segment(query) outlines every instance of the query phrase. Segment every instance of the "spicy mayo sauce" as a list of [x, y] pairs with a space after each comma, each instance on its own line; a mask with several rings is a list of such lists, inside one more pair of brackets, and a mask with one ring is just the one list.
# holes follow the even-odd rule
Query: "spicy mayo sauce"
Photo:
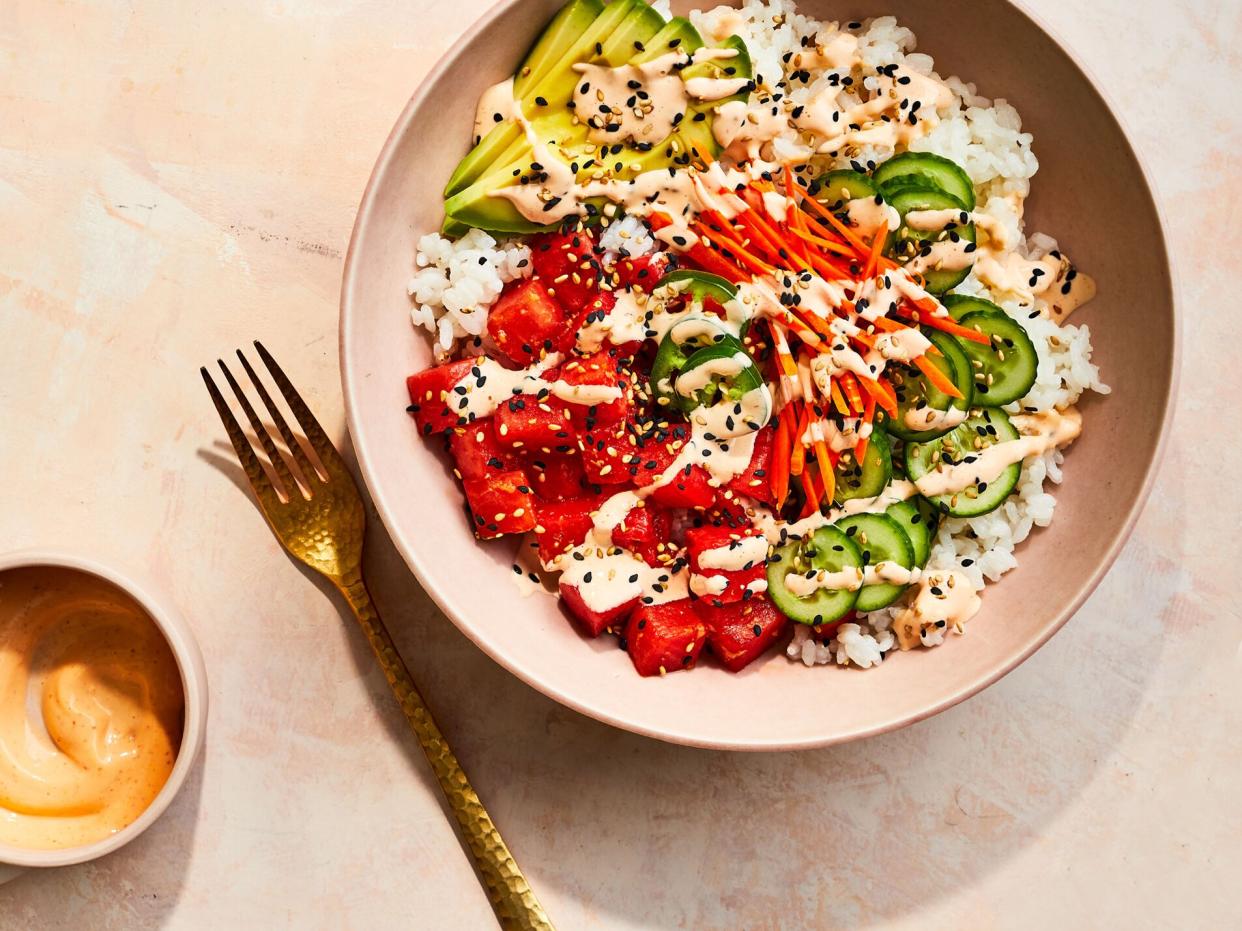
[[92, 843], [117, 832], [136, 820], [161, 790], [171, 772], [180, 745], [184, 716], [184, 693], [177, 663], [160, 629], [133, 599], [107, 582], [82, 572], [58, 567], [23, 567], [0, 572], [0, 844], [33, 849], [60, 849]]

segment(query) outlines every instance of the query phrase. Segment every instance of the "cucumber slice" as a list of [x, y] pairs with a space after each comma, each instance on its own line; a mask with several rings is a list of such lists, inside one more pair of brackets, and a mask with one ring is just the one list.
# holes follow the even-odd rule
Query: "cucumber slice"
[[[902, 224], [892, 235], [888, 245], [891, 252], [898, 261], [906, 262], [921, 249], [931, 247], [943, 237], [976, 242], [975, 224], [969, 223], [946, 232], [942, 230], [918, 230], [909, 228], [904, 222], [906, 215], [912, 211], [953, 209], [963, 210], [963, 202], [943, 191], [929, 188], [902, 187], [885, 192], [886, 197], [902, 218]], [[969, 275], [970, 267], [960, 269], [932, 269], [923, 274], [926, 289], [932, 293], [942, 293], [961, 283]]]
[[905, 533], [910, 543], [914, 558], [914, 564], [920, 567], [925, 565], [929, 556], [933, 538], [932, 529], [928, 520], [915, 502], [908, 500], [895, 503], [886, 510], [885, 514], [897, 523]]
[[[979, 413], [942, 437], [923, 443], [907, 443], [905, 450], [906, 470], [915, 483], [935, 469], [938, 463], [951, 464], [962, 462], [982, 449], [1000, 442], [1017, 439], [1019, 435], [1006, 414], [1000, 408], [982, 408]], [[974, 517], [990, 512], [1000, 505], [1016, 486], [1020, 477], [1022, 463], [1012, 463], [995, 479], [984, 484], [975, 483], [958, 492], [930, 497], [930, 501], [943, 513], [958, 517]]]
[[880, 191], [871, 178], [860, 172], [847, 169], [830, 171], [817, 179], [812, 186], [814, 198], [831, 211], [837, 210], [850, 200], [876, 196]]
[[570, 49], [579, 37], [583, 35], [602, 11], [604, 6], [601, 0], [570, 0], [549, 23], [515, 75], [514, 80], [514, 94], [521, 101], [528, 90], [544, 79], [556, 64]]
[[847, 614], [856, 604], [858, 592], [854, 590], [819, 589], [807, 597], [797, 597], [788, 589], [785, 578], [791, 571], [803, 573], [819, 571], [834, 573], [850, 568], [861, 569], [863, 565], [860, 549], [843, 531], [833, 525], [817, 529], [809, 539], [793, 541], [780, 548], [770, 556], [767, 565], [768, 595], [775, 605], [792, 620], [806, 624], [829, 623]]
[[834, 471], [835, 477], [834, 501], [838, 504], [857, 498], [873, 498], [879, 495], [890, 482], [892, 474], [891, 447], [885, 431], [874, 428], [868, 440], [867, 448], [861, 468], [856, 462], [852, 451], [844, 451]]
[[[875, 565], [881, 562], [895, 563], [905, 569], [912, 569], [915, 564], [915, 555], [910, 541], [904, 530], [896, 521], [884, 514], [859, 514], [837, 521], [836, 526], [852, 538], [860, 550], [864, 566]], [[907, 584], [874, 584], [863, 586], [858, 592], [855, 610], [862, 612], [877, 610], [891, 604], [905, 591]]]
[[1004, 313], [1003, 309], [990, 301], [976, 296], [961, 294], [947, 294], [940, 299], [942, 304], [949, 312], [953, 320], [960, 321], [966, 314], [983, 311], [987, 312]]
[[921, 495], [916, 495], [914, 503], [930, 532], [933, 542], [938, 531], [942, 515], [938, 507]]
[[964, 170], [953, 161], [930, 153], [920, 152], [906, 152], [892, 158], [880, 165], [873, 174], [874, 181], [887, 198], [890, 189], [896, 191], [907, 185], [915, 185], [937, 189], [953, 197], [968, 210], [973, 211], [976, 205], [974, 184]]
[[959, 341], [951, 335], [925, 326], [921, 331], [940, 352], [940, 356], [928, 354], [927, 359], [950, 379], [963, 395], [960, 399], [953, 398], [936, 388], [923, 373], [912, 367], [895, 368], [889, 373], [898, 401], [897, 417], [886, 421], [885, 426], [888, 432], [908, 441], [927, 441], [948, 432], [954, 425], [919, 430], [919, 420], [934, 412], [968, 411], [973, 399], [972, 366]]
[[1038, 356], [1034, 345], [1021, 325], [1003, 312], [975, 311], [961, 318], [962, 325], [976, 330], [988, 336], [991, 342], [986, 346], [967, 340], [960, 341], [961, 348], [974, 364], [974, 392], [977, 399], [991, 406], [999, 406], [1019, 400], [1026, 395], [1034, 384], [1037, 376]]

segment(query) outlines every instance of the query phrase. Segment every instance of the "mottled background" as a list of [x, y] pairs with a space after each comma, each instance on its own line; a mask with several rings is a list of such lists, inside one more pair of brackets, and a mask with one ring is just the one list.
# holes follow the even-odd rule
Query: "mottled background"
[[[180, 799], [140, 841], [99, 863], [23, 877], [0, 889], [0, 927], [488, 927], [491, 914], [443, 813], [424, 764], [364, 645], [323, 589], [280, 554], [238, 483], [196, 367], [253, 336], [273, 347], [335, 434], [345, 440], [335, 352], [338, 282], [354, 211], [378, 147], [412, 88], [488, 0], [219, 0], [208, 5], [137, 0], [6, 0], [0, 7], [0, 472], [5, 478], [0, 534], [4, 547], [68, 542], [159, 578], [188, 614], [207, 654], [214, 703], [205, 756]], [[1242, 200], [1242, 4], [1134, 0], [1038, 1], [1035, 10], [1083, 54], [1127, 121], [1165, 202], [1185, 324], [1184, 378], [1172, 444], [1151, 502], [1122, 558], [1078, 616], [1029, 662], [985, 693], [928, 722], [858, 744], [815, 752], [743, 756], [681, 749], [616, 731], [567, 711], [513, 679], [464, 639], [421, 592], [377, 526], [371, 550], [375, 595], [454, 745], [551, 914], [563, 928], [1242, 927], [1242, 740], [1238, 533], [1239, 367], [1236, 353], [1239, 204]]]

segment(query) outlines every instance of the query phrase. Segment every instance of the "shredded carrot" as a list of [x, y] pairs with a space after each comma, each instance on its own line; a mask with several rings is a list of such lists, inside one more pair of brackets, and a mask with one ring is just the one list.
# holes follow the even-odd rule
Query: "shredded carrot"
[[[869, 424], [874, 428], [874, 420], [876, 405], [876, 398], [869, 393], [864, 400], [864, 409], [862, 419], [863, 424]], [[862, 463], [865, 459], [866, 453], [869, 446], [869, 435], [860, 438], [854, 449], [854, 454], [857, 462]]]
[[834, 406], [842, 416], [849, 416], [850, 412], [849, 405], [841, 391], [839, 383], [839, 379], [834, 378], [831, 382], [831, 398]]
[[841, 377], [842, 389], [849, 403], [852, 412], [857, 413], [861, 413], [863, 409], [863, 403], [858, 379], [853, 372], [846, 371]]
[[789, 414], [792, 409], [792, 405], [786, 405], [779, 415], [772, 455], [770, 485], [774, 499], [778, 508], [783, 505], [788, 495], [790, 455], [790, 441]]
[[860, 379], [861, 384], [868, 393], [885, 412], [891, 416], [896, 417], [898, 412], [895, 392], [884, 378], [875, 380], [867, 379]]
[[[835, 487], [834, 462], [825, 442], [821, 439], [814, 441], [814, 451], [819, 470], [819, 475], [826, 490], [830, 483]], [[831, 497], [832, 492], [828, 492], [828, 497]]]
[[755, 274], [764, 275], [775, 271], [774, 267], [751, 253], [744, 244], [733, 239], [728, 233], [718, 232], [701, 222], [696, 222], [693, 227], [694, 232], [709, 246], [714, 242], [724, 251], [726, 257], [730, 257], [737, 261], [740, 266], [748, 268]]
[[[721, 276], [734, 283], [750, 279], [751, 275], [719, 254], [696, 243], [682, 253], [690, 263], [704, 270]], [[647, 218], [652, 228], [657, 231], [672, 225], [672, 221], [664, 214], [654, 213]]]
[[808, 427], [809, 421], [808, 413], [805, 405], [800, 405], [800, 410], [793, 436], [793, 446], [791, 455], [790, 468], [790, 473], [796, 476], [803, 474], [805, 464], [805, 448], [802, 444], [802, 439]]
[[938, 390], [953, 398], [960, 399], [964, 397], [954, 383], [932, 362], [924, 356], [915, 358], [914, 363], [919, 369]]
[[760, 229], [768, 239], [777, 244], [782, 258], [793, 257], [805, 270], [809, 270], [808, 256], [799, 249], [797, 242], [786, 235], [771, 221], [761, 196], [751, 189], [747, 189], [741, 193], [742, 198], [750, 206], [751, 210], [739, 216], [746, 222]]
[[800, 474], [801, 482], [805, 497], [800, 515], [800, 519], [808, 516], [818, 510], [819, 494], [812, 473], [809, 469]]
[[798, 214], [802, 223], [798, 224], [807, 228], [796, 228], [791, 231], [799, 238], [806, 242], [841, 256], [854, 257], [855, 251], [842, 243], [823, 238], [809, 231], [809, 219], [803, 214]]
[[[955, 336], [986, 345], [990, 344], [989, 338], [980, 332], [960, 325], [949, 316], [938, 314], [939, 307], [934, 299], [928, 298], [915, 301], [910, 301], [920, 313], [912, 315], [917, 321]], [[908, 314], [904, 306], [898, 308]]]
[[863, 281], [869, 281], [875, 274], [879, 258], [885, 242], [887, 238], [886, 228], [885, 231], [876, 233], [869, 251], [866, 265], [864, 267], [862, 278]]
[[862, 437], [857, 442], [853, 450], [853, 455], [856, 462], [860, 464], [864, 462], [867, 450], [869, 446], [869, 439], [866, 437]]
[[808, 196], [803, 199], [802, 203], [808, 206], [844, 238], [844, 240], [854, 247], [859, 257], [864, 256], [869, 252], [870, 247], [862, 240], [847, 226], [813, 197]]

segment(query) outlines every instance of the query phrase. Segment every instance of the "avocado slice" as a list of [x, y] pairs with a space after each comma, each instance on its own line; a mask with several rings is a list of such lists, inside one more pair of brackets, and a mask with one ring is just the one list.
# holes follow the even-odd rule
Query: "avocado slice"
[[[701, 45], [697, 31], [686, 19], [677, 18], [666, 24], [657, 12], [641, 0], [628, 2], [630, 13], [622, 24], [604, 41], [588, 48], [585, 41], [576, 45], [583, 54], [578, 60], [567, 56], [529, 95], [532, 105], [524, 108], [541, 139], [563, 148], [587, 147], [587, 127], [573, 122], [571, 109], [560, 105], [571, 101], [579, 78], [572, 66], [579, 61], [590, 61], [614, 67], [633, 61], [645, 61], [664, 53], [676, 39]], [[494, 130], [476, 149], [486, 149], [492, 164], [468, 173], [473, 176], [463, 184], [467, 174], [459, 167], [445, 192], [449, 198], [475, 183], [489, 179], [488, 192], [496, 180], [513, 178], [515, 169], [520, 174], [529, 164], [531, 157], [528, 141], [517, 127], [507, 127], [515, 131], [505, 134]], [[533, 103], [536, 97], [550, 102], [546, 110]], [[621, 0], [614, 0], [609, 10], [627, 5]], [[600, 31], [593, 28], [587, 39]], [[500, 141], [506, 143], [497, 155]]]
[[[604, 11], [626, 5], [630, 13], [605, 41], [587, 46], [585, 39], [574, 46], [585, 53], [578, 57], [564, 56], [526, 96], [546, 99], [548, 107], [524, 107], [539, 138], [563, 153], [581, 152], [581, 161], [588, 161], [587, 149], [593, 150], [584, 123], [573, 123], [573, 112], [563, 104], [571, 100], [579, 78], [572, 65], [579, 61], [592, 61], [612, 67], [653, 60], [675, 48], [692, 54], [704, 45], [701, 37], [689, 21], [677, 17], [666, 23], [644, 0], [615, 0]], [[490, 145], [491, 163], [471, 173], [474, 177], [465, 184], [449, 184], [453, 191], [446, 201], [446, 229], [468, 225], [503, 233], [525, 233], [551, 228], [526, 220], [508, 200], [490, 196], [493, 191], [511, 184], [530, 169], [533, 158], [528, 140], [516, 125], [504, 139], [495, 129], [479, 146]], [[660, 144], [644, 152], [629, 146], [608, 156], [610, 173], [624, 178], [644, 171], [692, 162], [696, 150], [716, 155], [719, 148], [712, 131], [711, 115], [725, 100], [692, 104], [680, 128]], [[733, 36], [721, 46], [738, 52], [733, 58], [701, 62], [686, 70], [685, 77], [752, 77], [752, 66], [745, 43]], [[745, 99], [747, 89], [729, 99]], [[594, 24], [587, 34], [599, 34]], [[497, 130], [509, 128], [511, 124], [501, 124]]]
[[[666, 26], [659, 13], [643, 0], [613, 0], [581, 38], [528, 93], [531, 105], [522, 105], [540, 139], [562, 148], [586, 145], [587, 127], [573, 122], [572, 111], [563, 104], [571, 100], [579, 77], [572, 66], [580, 61], [592, 61], [614, 67], [630, 61], [639, 49]], [[476, 173], [457, 171], [446, 190], [446, 218], [500, 232], [527, 232], [544, 228], [525, 220], [510, 202], [489, 196], [492, 190], [512, 183], [515, 176], [528, 170], [532, 157], [528, 141], [518, 125], [500, 124], [512, 128], [511, 140], [496, 159]], [[600, 38], [619, 12], [625, 12], [621, 22]], [[494, 149], [501, 139], [489, 139], [479, 145], [487, 144]], [[535, 103], [536, 97], [548, 101], [546, 109]], [[475, 175], [465, 186], [461, 183], [470, 173]]]
[[519, 101], [525, 99], [528, 92], [543, 79], [564, 56], [578, 39], [584, 35], [603, 10], [604, 4], [599, 0], [570, 0], [551, 21], [526, 57], [514, 78], [514, 94]]
[[674, 17], [667, 22], [660, 31], [645, 43], [645, 50], [634, 56], [629, 63], [642, 64], [658, 58], [671, 52], [683, 52], [691, 54], [703, 46], [703, 40], [695, 27], [686, 18]]
[[[523, 66], [542, 49], [547, 61], [540, 61], [541, 78], [523, 81], [523, 90], [518, 99], [524, 114], [533, 111], [536, 96], [552, 101], [545, 86], [551, 76], [559, 72], [568, 81], [571, 93], [575, 76], [572, 67], [574, 63], [591, 58], [596, 47], [614, 33], [631, 14], [638, 0], [615, 0], [603, 7], [578, 35], [555, 55], [552, 43], [545, 45], [542, 37]], [[514, 122], [506, 121], [493, 128], [460, 163], [445, 188], [444, 195], [448, 198], [464, 190], [490, 170], [509, 167], [523, 152], [525, 141], [521, 127]], [[567, 32], [568, 23], [558, 14], [548, 28], [556, 27], [560, 21]], [[576, 24], [580, 18], [576, 14], [573, 20]]]
[[[750, 90], [744, 89], [737, 94], [722, 100], [698, 103], [690, 107], [679, 131], [685, 152], [704, 151], [715, 157], [719, 152], [719, 146], [715, 138], [712, 125], [712, 115], [717, 108], [733, 100], [746, 100]], [[752, 63], [745, 42], [737, 36], [730, 36], [720, 47], [734, 50], [737, 54], [733, 58], [701, 62], [686, 70], [683, 77], [745, 78], [749, 79], [753, 77]]]
[[[579, 77], [572, 66], [581, 61], [592, 61], [614, 67], [628, 62], [635, 52], [635, 42], [640, 45], [663, 26], [663, 20], [644, 0], [614, 0], [575, 44], [529, 92], [522, 101], [522, 109], [545, 142], [564, 147], [578, 140], [585, 142], [587, 127], [573, 124], [572, 110], [563, 104], [570, 102]], [[513, 123], [500, 124], [507, 131], [485, 141], [486, 153], [491, 158], [481, 165], [472, 164], [471, 172], [456, 171], [446, 190], [446, 197], [457, 194], [470, 185], [492, 176], [512, 178], [515, 167], [524, 170], [531, 160], [528, 142], [520, 127]], [[547, 101], [546, 107], [539, 105], [540, 100]]]

